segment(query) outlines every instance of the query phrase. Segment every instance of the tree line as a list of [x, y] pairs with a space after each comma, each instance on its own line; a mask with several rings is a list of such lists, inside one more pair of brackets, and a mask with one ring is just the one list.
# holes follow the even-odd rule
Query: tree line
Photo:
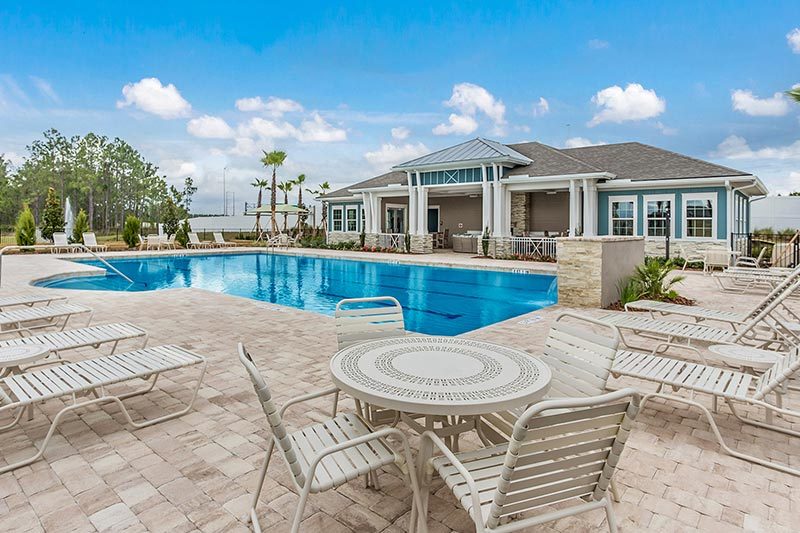
[[34, 141], [26, 147], [28, 153], [22, 164], [15, 168], [0, 154], [0, 225], [12, 225], [25, 204], [29, 206], [37, 224], [41, 223], [48, 189], [54, 189], [62, 202], [69, 197], [73, 206], [85, 209], [90, 226], [97, 231], [109, 232], [113, 228], [121, 228], [128, 214], [149, 222], [159, 221], [166, 205], [173, 203], [180, 208], [182, 217], [188, 215], [192, 196], [196, 191], [191, 178], [186, 178], [182, 190], [167, 184], [165, 176], [161, 175], [158, 168], [124, 140], [90, 133], [83, 136], [76, 135], [68, 138], [54, 128], [43, 132], [43, 138]]

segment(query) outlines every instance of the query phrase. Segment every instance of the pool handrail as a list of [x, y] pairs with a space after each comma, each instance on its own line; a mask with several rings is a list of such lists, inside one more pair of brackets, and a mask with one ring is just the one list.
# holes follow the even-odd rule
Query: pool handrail
[[[11, 245], [0, 248], [0, 286], [2, 286], [2, 257], [6, 251], [19, 251], [26, 250], [51, 249], [55, 247], [54, 245], [47, 244], [45, 245], [26, 245], [22, 246], [18, 245]], [[115, 273], [123, 278], [130, 283], [133, 284], [133, 280], [106, 261], [105, 259], [99, 256], [93, 251], [81, 243], [75, 243], [70, 246], [81, 249], [93, 256]]]

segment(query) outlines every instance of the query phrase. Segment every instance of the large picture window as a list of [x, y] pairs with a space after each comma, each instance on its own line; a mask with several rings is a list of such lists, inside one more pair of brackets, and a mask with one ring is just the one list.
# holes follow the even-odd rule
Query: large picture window
[[668, 216], [670, 221], [670, 235], [674, 236], [674, 210], [673, 212], [674, 199], [674, 195], [660, 195], [656, 196], [644, 196], [645, 222], [645, 236], [650, 237], [663, 237], [667, 236]]
[[686, 194], [683, 198], [685, 217], [684, 215], [685, 238], [710, 239], [715, 238], [716, 232], [715, 214], [716, 210], [716, 195], [712, 194]]
[[332, 221], [332, 231], [337, 232], [343, 231], [343, 206], [333, 206], [332, 209], [332, 213], [331, 217]]
[[346, 214], [347, 232], [354, 232], [358, 231], [358, 220], [357, 216], [358, 214], [358, 210], [357, 206], [347, 206], [346, 210]]
[[610, 234], [617, 236], [634, 236], [636, 233], [636, 196], [627, 196], [625, 197], [610, 197]]

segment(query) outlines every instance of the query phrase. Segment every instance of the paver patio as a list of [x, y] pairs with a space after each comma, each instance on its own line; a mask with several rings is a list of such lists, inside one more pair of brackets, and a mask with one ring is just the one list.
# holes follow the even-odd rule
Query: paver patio
[[[95, 322], [130, 321], [148, 330], [151, 344], [176, 343], [209, 357], [209, 370], [194, 412], [181, 418], [134, 432], [125, 427], [116, 406], [93, 407], [63, 423], [43, 461], [0, 476], [0, 531], [249, 531], [244, 519], [269, 434], [251, 386], [236, 357], [236, 343], [243, 340], [270, 382], [279, 403], [293, 396], [330, 385], [327, 364], [336, 347], [332, 318], [291, 308], [194, 289], [131, 293], [60, 290], [71, 301], [95, 308]], [[800, 479], [721, 454], [702, 414], [654, 401], [639, 414], [616, 476], [623, 500], [615, 504], [622, 531], [731, 531], [795, 531], [800, 507]], [[303, 531], [405, 531], [411, 496], [405, 482], [391, 473], [383, 473], [380, 491], [364, 488], [363, 479], [309, 499]], [[492, 341], [538, 354], [551, 321], [564, 308], [555, 306], [468, 333], [468, 337]], [[717, 420], [727, 439], [750, 453], [787, 461], [800, 450], [800, 440], [739, 424], [723, 406]], [[287, 531], [297, 498], [283, 463], [276, 459], [270, 467], [259, 507], [262, 527], [269, 531]], [[28, 287], [28, 280], [84, 268], [49, 256], [5, 256], [1, 294]], [[0, 461], [9, 461], [32, 452], [31, 442], [40, 442], [62, 401], [50, 400], [27, 422], [0, 437]], [[130, 401], [133, 413], [153, 417], [187, 398], [192, 372], [167, 374], [153, 393]], [[679, 290], [704, 306], [738, 311], [756, 301], [759, 295], [722, 295], [709, 277], [691, 273]], [[439, 481], [430, 502], [432, 532], [473, 530], [472, 522]], [[536, 531], [592, 531], [606, 528], [602, 510], [561, 520]], [[290, 411], [287, 421], [293, 427], [328, 417], [329, 400], [320, 400], [312, 411]], [[433, 256], [437, 262], [478, 261], [463, 257]], [[97, 355], [91, 348], [70, 355], [75, 358]], [[626, 382], [650, 390], [652, 385], [632, 381]]]

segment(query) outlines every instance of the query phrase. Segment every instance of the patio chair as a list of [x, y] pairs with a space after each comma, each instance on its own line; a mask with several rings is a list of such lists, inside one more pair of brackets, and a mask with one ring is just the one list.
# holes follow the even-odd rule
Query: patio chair
[[[626, 310], [648, 311], [651, 317], [655, 319], [657, 312], [660, 316], [673, 315], [692, 317], [696, 322], [715, 321], [730, 324], [735, 331], [738, 326], [746, 323], [750, 319], [755, 317], [761, 309], [793, 287], [796, 281], [800, 280], [800, 266], [792, 271], [792, 273], [786, 277], [755, 306], [747, 313], [739, 313], [731, 311], [722, 311], [695, 306], [691, 306], [651, 300], [641, 300], [629, 303], [624, 306]], [[790, 308], [786, 304], [785, 299], [781, 305], [782, 310], [793, 320], [800, 322], [800, 317]], [[794, 296], [792, 291], [786, 296]]]
[[[112, 343], [111, 354], [115, 353], [120, 342], [141, 338], [143, 349], [148, 341], [148, 336], [146, 331], [129, 323], [112, 323], [64, 331], [43, 333], [26, 337], [0, 340], [0, 348], [12, 346], [29, 345], [41, 345], [47, 347], [57, 360], [61, 360], [61, 354], [66, 351], [87, 347], [98, 348], [104, 344]], [[46, 364], [50, 364], [53, 360], [46, 360]]]
[[58, 253], [62, 251], [66, 251], [67, 253], [71, 253], [75, 251], [75, 247], [68, 242], [67, 234], [62, 232], [53, 233], [53, 244], [52, 253]]
[[715, 268], [726, 268], [731, 266], [731, 258], [735, 256], [734, 252], [730, 250], [714, 249], [706, 251], [704, 255], [704, 271], [711, 271]]
[[214, 232], [213, 235], [214, 241], [214, 245], [221, 247], [233, 247], [237, 246], [236, 243], [226, 241], [222, 233], [220, 232]]
[[[0, 427], [0, 432], [11, 429], [18, 424], [23, 414], [29, 406], [56, 398], [65, 398], [71, 401], [54, 416], [49, 429], [37, 452], [31, 457], [0, 467], [0, 474], [31, 464], [41, 458], [63, 417], [71, 412], [91, 405], [116, 402], [127, 422], [135, 428], [141, 428], [182, 416], [191, 410], [204, 376], [207, 361], [201, 356], [177, 346], [166, 345], [59, 365], [49, 368], [10, 376], [0, 380], [0, 413], [18, 411], [12, 422]], [[201, 364], [201, 370], [189, 402], [183, 409], [146, 421], [134, 422], [123, 400], [149, 392], [154, 388], [157, 379], [164, 372], [183, 368]], [[122, 393], [112, 394], [109, 388], [114, 385], [139, 379], [150, 383], [145, 388]]]
[[294, 245], [294, 241], [287, 235], [283, 233], [279, 233], [272, 237], [267, 240], [266, 244], [268, 248], [281, 248], [288, 249], [289, 247]]
[[706, 270], [705, 257], [706, 259], [705, 253], [699, 251], [692, 253], [687, 253], [686, 249], [682, 244], [678, 244], [679, 257], [685, 260], [681, 271], [685, 271], [686, 267], [689, 263], [701, 262], [703, 265], [703, 272], [707, 271]]
[[[745, 373], [668, 358], [628, 351], [618, 353], [611, 371], [613, 375], [632, 377], [658, 383], [658, 391], [645, 394], [642, 399], [641, 406], [653, 397], [679, 403], [700, 409], [708, 421], [723, 451], [733, 456], [794, 475], [800, 475], [800, 470], [733, 450], [725, 442], [710, 411], [694, 399], [696, 392], [712, 396], [712, 410], [717, 411], [717, 398], [723, 398], [734, 416], [743, 423], [777, 431], [791, 436], [800, 437], [800, 432], [775, 425], [773, 421], [775, 414], [800, 418], [800, 412], [783, 407], [781, 396], [790, 379], [794, 377], [800, 367], [800, 356], [797, 348], [780, 359], [767, 371], [758, 377]], [[741, 415], [736, 407], [737, 403], [766, 409], [765, 423]], [[770, 393], [776, 395], [776, 406], [765, 401]], [[691, 394], [688, 398], [676, 394], [682, 388]]]
[[157, 234], [148, 234], [146, 237], [146, 250], [149, 250], [153, 248], [160, 250], [164, 244], [161, 236]]
[[[411, 334], [405, 328], [402, 306], [396, 298], [386, 296], [382, 297], [354, 298], [344, 299], [337, 303], [334, 316], [338, 347], [341, 350], [355, 344], [372, 340], [405, 336]], [[395, 425], [399, 420], [399, 413], [368, 404], [362, 404], [359, 400], [355, 400], [358, 414], [375, 426], [387, 424]]]
[[188, 239], [187, 246], [190, 248], [211, 248], [213, 243], [205, 241], [200, 241], [197, 233], [193, 232], [188, 232]]
[[93, 312], [91, 308], [77, 304], [62, 303], [45, 306], [28, 307], [0, 312], [0, 334], [9, 334], [16, 333], [21, 336], [33, 330], [59, 326], [60, 331], [64, 331], [71, 317], [80, 314], [88, 313], [89, 317], [86, 324], [87, 326], [91, 323]]
[[601, 317], [602, 321], [620, 328], [620, 337], [625, 346], [634, 349], [638, 348], [629, 343], [622, 331], [631, 331], [659, 341], [652, 350], [653, 355], [671, 346], [693, 351], [705, 362], [704, 356], [691, 342], [697, 342], [704, 344], [738, 344], [766, 349], [773, 348], [778, 351], [783, 351], [800, 344], [800, 337], [792, 324], [777, 312], [778, 308], [788, 296], [800, 288], [800, 280], [796, 280], [781, 293], [768, 302], [753, 316], [739, 326], [738, 330], [734, 331], [688, 322], [677, 322], [658, 320], [625, 312], [613, 312]]
[[176, 247], [175, 238], [176, 240], [176, 234], [173, 234], [170, 236], [161, 235], [164, 246], [168, 249], [175, 249]]
[[767, 246], [762, 246], [759, 253], [757, 257], [742, 256], [737, 258], [733, 266], [739, 267], [761, 268], [767, 251]]
[[82, 234], [83, 238], [84, 246], [91, 250], [96, 251], [106, 252], [108, 248], [107, 245], [102, 245], [97, 242], [95, 232], [85, 232]]
[[0, 296], [0, 312], [10, 307], [21, 306], [32, 307], [38, 304], [50, 305], [54, 301], [65, 301], [66, 297], [59, 295], [55, 295], [48, 292], [42, 292], [40, 293], [22, 293], [6, 296]]
[[[605, 510], [609, 531], [616, 532], [617, 526], [612, 504], [608, 496], [608, 489], [639, 408], [639, 394], [633, 389], [628, 388], [594, 397], [544, 400], [529, 407], [515, 423], [511, 440], [508, 444], [454, 454], [435, 433], [428, 431], [422, 435], [421, 449], [436, 448], [443, 455], [432, 459], [424, 455], [419, 458], [423, 470], [429, 473], [423, 484], [423, 506], [420, 510], [421, 522], [426, 521], [429, 479], [433, 471], [440, 476], [473, 521], [477, 532], [511, 532], [597, 509]], [[541, 511], [533, 516], [520, 516], [530, 511]], [[548, 507], [558, 502], [558, 508]]]
[[[407, 470], [415, 505], [421, 507], [420, 493], [410, 450], [406, 436], [396, 428], [389, 428], [373, 431], [363, 419], [356, 415], [348, 413], [337, 414], [335, 404], [333, 418], [290, 433], [285, 426], [283, 417], [289, 407], [314, 399], [339, 393], [335, 387], [290, 399], [279, 409], [274, 402], [269, 388], [243, 344], [238, 343], [239, 358], [249, 376], [271, 429], [272, 434], [249, 512], [249, 518], [256, 533], [261, 531], [256, 509], [271, 457], [276, 444], [289, 469], [293, 485], [300, 495], [291, 529], [292, 533], [298, 532], [309, 493], [323, 492], [340, 486], [363, 475], [369, 475], [386, 466], [394, 465], [402, 472]], [[402, 444], [403, 454], [396, 452], [385, 439], [391, 435]]]

